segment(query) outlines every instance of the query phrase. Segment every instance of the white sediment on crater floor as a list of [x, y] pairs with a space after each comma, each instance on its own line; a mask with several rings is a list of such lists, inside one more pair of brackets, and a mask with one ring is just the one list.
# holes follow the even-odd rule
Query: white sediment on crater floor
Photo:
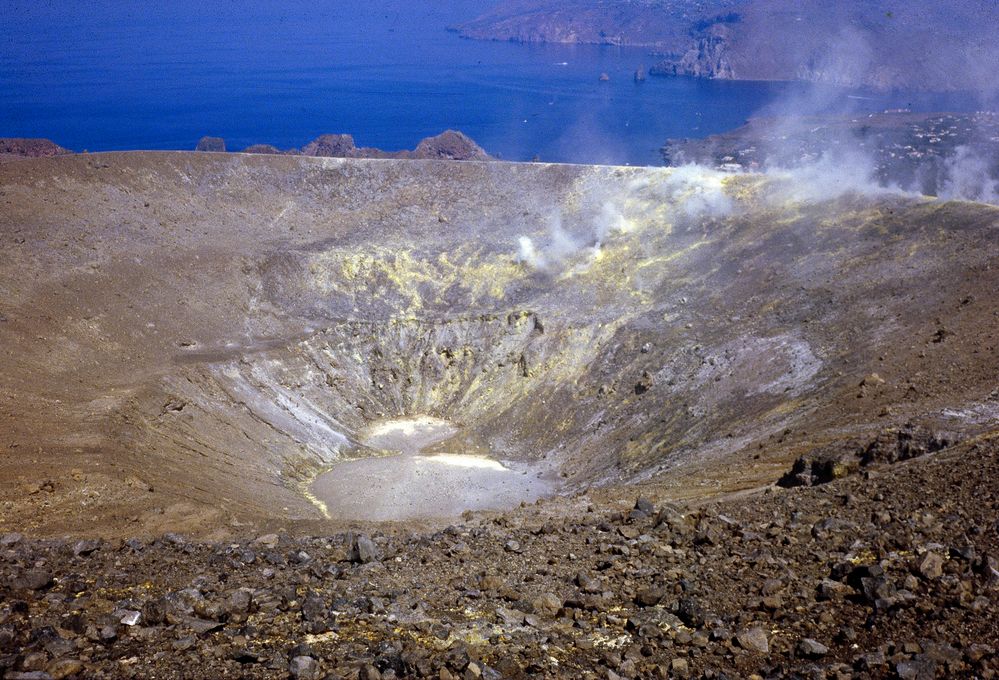
[[431, 456], [422, 456], [416, 459], [417, 464], [424, 464], [445, 465], [466, 468], [491, 470], [500, 471], [510, 471], [502, 463], [486, 457], [461, 454], [439, 454]]
[[467, 510], [500, 509], [513, 507], [524, 501], [532, 501], [551, 493], [551, 485], [534, 470], [517, 464], [506, 464], [482, 455], [440, 452], [425, 455], [419, 451], [455, 435], [456, 429], [445, 421], [422, 416], [384, 421], [370, 426], [362, 440], [370, 447], [401, 451], [398, 455], [380, 456], [345, 462], [318, 477], [312, 486], [312, 492], [324, 505], [331, 518], [346, 520], [391, 521], [455, 517]]

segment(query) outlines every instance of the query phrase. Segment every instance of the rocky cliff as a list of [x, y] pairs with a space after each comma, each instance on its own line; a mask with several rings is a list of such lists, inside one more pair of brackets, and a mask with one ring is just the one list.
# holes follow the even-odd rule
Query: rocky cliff
[[539, 42], [583, 43], [646, 46], [654, 49], [662, 58], [650, 71], [657, 74], [750, 80], [802, 80], [876, 89], [961, 90], [985, 90], [993, 93], [999, 88], [997, 34], [999, 5], [981, 0], [964, 0], [943, 4], [929, 0], [864, 2], [859, 0], [824, 4], [818, 0], [709, 0], [678, 3], [661, 0], [608, 0], [599, 4], [577, 0], [508, 0], [484, 15], [454, 29], [467, 38]]

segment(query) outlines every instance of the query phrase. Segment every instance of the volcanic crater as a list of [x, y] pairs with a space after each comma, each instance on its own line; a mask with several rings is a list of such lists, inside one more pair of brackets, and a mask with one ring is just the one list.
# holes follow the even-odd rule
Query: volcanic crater
[[766, 486], [781, 476], [796, 457], [845, 438], [862, 438], [916, 416], [943, 421], [953, 430], [980, 432], [994, 382], [997, 272], [999, 210], [988, 206], [882, 193], [802, 196], [791, 176], [721, 175], [704, 170], [168, 153], [113, 153], [26, 160], [0, 166], [0, 342], [6, 359], [0, 377], [4, 524], [37, 532], [115, 535], [176, 529], [207, 534], [249, 523], [306, 529], [367, 521], [446, 522], [469, 510], [504, 510], [545, 497], [570, 498], [586, 489], [655, 484], [671, 499], [704, 498]]

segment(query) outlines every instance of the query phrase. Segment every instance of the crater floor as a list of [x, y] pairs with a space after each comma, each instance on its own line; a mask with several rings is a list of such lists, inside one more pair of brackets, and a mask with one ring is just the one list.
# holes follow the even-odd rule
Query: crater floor
[[398, 522], [419, 519], [455, 519], [466, 511], [511, 509], [523, 502], [532, 502], [553, 492], [553, 485], [543, 472], [515, 462], [505, 464], [486, 455], [456, 451], [446, 444], [434, 446], [455, 434], [456, 430], [447, 422], [426, 416], [386, 420], [372, 424], [362, 436], [362, 443], [375, 449], [384, 449], [395, 454], [372, 456], [336, 464], [328, 471], [321, 473], [312, 484], [311, 491], [326, 516], [355, 521], [387, 521]]

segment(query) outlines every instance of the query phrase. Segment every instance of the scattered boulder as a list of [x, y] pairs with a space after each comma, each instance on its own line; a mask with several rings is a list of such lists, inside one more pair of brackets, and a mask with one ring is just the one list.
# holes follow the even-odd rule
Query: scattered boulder
[[635, 597], [635, 602], [641, 606], [646, 607], [651, 607], [659, 604], [665, 596], [665, 591], [658, 588], [643, 588], [638, 591]]
[[753, 627], [740, 631], [736, 636], [736, 640], [740, 647], [748, 651], [761, 654], [768, 654], [770, 650], [769, 647], [769, 639], [765, 630], [760, 627]]
[[255, 543], [266, 548], [274, 548], [279, 544], [280, 540], [279, 534], [271, 533], [258, 537], [255, 541]]
[[904, 660], [897, 663], [895, 667], [897, 677], [901, 680], [932, 680], [937, 677], [937, 664], [931, 659], [924, 655], [918, 655], [914, 658]]
[[244, 615], [250, 612], [253, 599], [251, 590], [247, 588], [240, 588], [229, 592], [225, 600], [224, 610], [230, 617]]
[[562, 609], [562, 600], [552, 593], [544, 593], [536, 597], [532, 602], [532, 606], [535, 613], [543, 615], [554, 616]]
[[38, 569], [29, 569], [14, 578], [11, 582], [11, 587], [15, 590], [21, 590], [36, 591], [48, 588], [53, 582], [53, 577], [49, 572]]
[[819, 450], [797, 458], [791, 469], [777, 481], [778, 486], [789, 488], [799, 486], [813, 486], [828, 483], [847, 476], [859, 469], [860, 461], [852, 454], [826, 450]]
[[702, 605], [694, 598], [689, 596], [681, 599], [678, 603], [676, 614], [685, 624], [693, 628], [699, 628], [704, 625], [707, 617], [707, 613]]
[[654, 504], [648, 499], [640, 496], [636, 501], [634, 509], [642, 513], [647, 516], [652, 516], [655, 512]]
[[589, 575], [584, 572], [579, 572], [575, 578], [575, 582], [582, 592], [587, 593], [600, 593], [603, 589], [603, 585], [600, 580]]
[[319, 662], [310, 656], [294, 656], [289, 665], [289, 675], [296, 680], [319, 680], [321, 673]]
[[943, 568], [944, 560], [942, 556], [934, 552], [930, 551], [925, 554], [918, 562], [917, 569], [918, 573], [924, 578], [930, 580], [940, 578], [943, 574]]
[[380, 551], [374, 542], [365, 534], [356, 534], [351, 536], [351, 542], [350, 559], [352, 562], [364, 564], [377, 561], [381, 559], [381, 555]]
[[799, 655], [805, 658], [820, 658], [830, 652], [828, 647], [811, 638], [804, 638], [797, 644], [797, 651]]
[[959, 443], [960, 439], [956, 434], [937, 430], [910, 422], [900, 428], [890, 428], [883, 431], [866, 447], [862, 454], [862, 465], [868, 465], [875, 463], [893, 463], [936, 452]]
[[73, 547], [73, 554], [78, 557], [81, 556], [86, 557], [98, 550], [100, 548], [101, 544], [99, 540], [80, 540], [75, 543]]

